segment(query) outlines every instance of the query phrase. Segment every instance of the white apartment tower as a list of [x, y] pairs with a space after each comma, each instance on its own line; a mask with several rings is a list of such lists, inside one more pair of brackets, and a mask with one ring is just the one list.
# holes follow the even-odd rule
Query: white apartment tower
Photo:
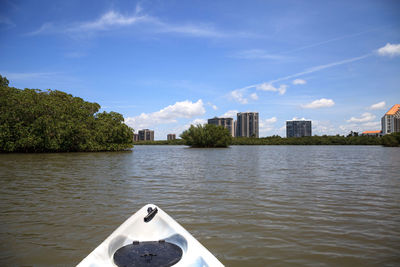
[[396, 104], [382, 117], [381, 121], [382, 129], [382, 133], [383, 135], [392, 133], [396, 132], [400, 132], [400, 104]]

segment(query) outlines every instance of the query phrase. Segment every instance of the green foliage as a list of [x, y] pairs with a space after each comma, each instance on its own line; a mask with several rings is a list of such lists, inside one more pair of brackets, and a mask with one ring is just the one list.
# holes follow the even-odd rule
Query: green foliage
[[387, 147], [396, 147], [400, 146], [400, 133], [391, 133], [393, 134], [389, 134], [382, 137], [382, 144]]
[[9, 85], [9, 82], [7, 78], [0, 75], [0, 87], [7, 86]]
[[1, 80], [0, 93], [0, 152], [53, 152], [76, 151], [110, 151], [126, 149], [133, 146], [133, 130], [123, 123], [124, 119], [120, 114], [114, 112], [106, 113], [97, 113], [100, 108], [100, 104], [87, 102], [82, 99], [60, 91], [29, 89], [22, 90], [8, 86], [8, 80], [0, 76]]
[[183, 139], [176, 139], [174, 140], [165, 140], [147, 141], [142, 141], [134, 142], [135, 145], [184, 145], [185, 143]]
[[232, 140], [232, 145], [382, 145], [382, 138], [378, 137], [370, 136], [350, 136], [346, 137], [337, 135], [335, 136], [325, 136], [314, 136], [295, 138], [282, 138], [278, 136], [274, 136], [262, 138], [255, 138], [237, 137]]
[[199, 125], [195, 126], [191, 125], [189, 129], [183, 132], [180, 137], [184, 140], [185, 144], [193, 147], [205, 147], [209, 148], [214, 147], [228, 147], [231, 143], [232, 139], [231, 135], [227, 129], [222, 126], [218, 126], [210, 124], [207, 124], [203, 126], [199, 124]]

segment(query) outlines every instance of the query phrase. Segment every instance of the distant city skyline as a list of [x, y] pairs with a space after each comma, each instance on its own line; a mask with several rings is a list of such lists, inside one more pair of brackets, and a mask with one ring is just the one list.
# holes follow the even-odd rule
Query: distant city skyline
[[19, 88], [57, 89], [101, 105], [101, 111], [114, 111], [122, 114], [127, 124], [137, 131], [148, 128], [154, 130], [156, 140], [166, 139], [168, 133], [175, 133], [177, 137], [192, 124], [207, 123], [208, 117], [235, 117], [238, 112], [259, 111], [259, 137], [275, 135], [285, 136], [287, 119], [312, 119], [312, 134], [346, 135], [351, 131], [361, 132], [379, 130], [384, 112], [400, 101], [400, 1], [357, 0], [353, 1], [249, 1], [245, 2], [219, 1], [116, 1], [100, 0], [95, 3], [75, 0], [65, 1], [0, 1], [0, 74], [10, 79], [10, 85]]
[[[230, 117], [215, 117], [207, 120], [207, 124], [212, 124], [226, 128], [230, 132], [233, 137], [253, 137], [260, 138], [259, 134], [258, 121], [259, 121], [258, 112], [238, 112], [236, 120]], [[361, 132], [351, 131], [346, 135], [356, 136], [360, 135], [381, 136], [392, 133], [400, 132], [400, 104], [395, 104], [385, 113], [381, 119], [381, 130], [369, 130]], [[310, 120], [293, 118], [292, 120], [286, 120], [286, 138], [295, 137], [312, 136], [312, 121]], [[154, 141], [154, 132], [147, 129], [139, 131], [143, 137], [145, 132], [152, 132], [152, 141]], [[167, 140], [176, 140], [176, 134], [169, 133], [167, 136]], [[140, 134], [134, 134], [134, 141], [139, 141], [140, 137]], [[327, 135], [324, 132], [323, 135]]]

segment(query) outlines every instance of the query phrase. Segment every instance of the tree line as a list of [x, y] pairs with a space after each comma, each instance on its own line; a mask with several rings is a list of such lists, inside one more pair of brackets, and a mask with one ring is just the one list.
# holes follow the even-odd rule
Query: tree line
[[133, 147], [133, 129], [124, 124], [124, 119], [121, 114], [114, 112], [99, 112], [100, 104], [92, 103], [58, 90], [20, 89], [9, 86], [9, 81], [0, 75], [0, 152], [65, 152], [88, 151], [114, 151], [127, 149]]
[[181, 134], [181, 139], [169, 141], [141, 141], [136, 144], [151, 145], [187, 145], [193, 147], [227, 147], [230, 145], [379, 145], [397, 147], [395, 146], [400, 146], [400, 133], [395, 133], [381, 137], [371, 136], [347, 136], [347, 137], [338, 135], [334, 136], [329, 136], [325, 135], [321, 136], [296, 137], [290, 138], [283, 138], [277, 135], [261, 138], [236, 137], [232, 138], [228, 130], [221, 126], [207, 124], [203, 125], [192, 126]]
[[232, 140], [232, 145], [374, 145], [395, 146], [399, 146], [400, 142], [400, 133], [394, 133], [396, 134], [386, 135], [382, 137], [370, 136], [347, 136], [347, 137], [338, 135], [332, 136], [322, 135], [324, 136], [310, 136], [302, 137], [282, 138], [279, 136], [273, 136], [261, 138], [255, 138], [237, 137]]

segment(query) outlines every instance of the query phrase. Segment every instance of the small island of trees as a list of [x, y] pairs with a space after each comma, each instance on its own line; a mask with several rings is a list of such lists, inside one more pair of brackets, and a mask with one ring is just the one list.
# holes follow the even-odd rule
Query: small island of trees
[[216, 147], [228, 147], [232, 142], [232, 137], [228, 130], [222, 126], [217, 126], [212, 124], [208, 124], [202, 125], [199, 124], [196, 126], [191, 125], [189, 129], [183, 132], [180, 137], [184, 140], [184, 144], [193, 147], [213, 148]]
[[133, 130], [125, 124], [123, 116], [115, 112], [99, 112], [100, 104], [92, 103], [58, 90], [20, 89], [9, 87], [9, 81], [0, 75], [0, 152], [46, 152], [111, 151], [124, 150], [133, 147]]

